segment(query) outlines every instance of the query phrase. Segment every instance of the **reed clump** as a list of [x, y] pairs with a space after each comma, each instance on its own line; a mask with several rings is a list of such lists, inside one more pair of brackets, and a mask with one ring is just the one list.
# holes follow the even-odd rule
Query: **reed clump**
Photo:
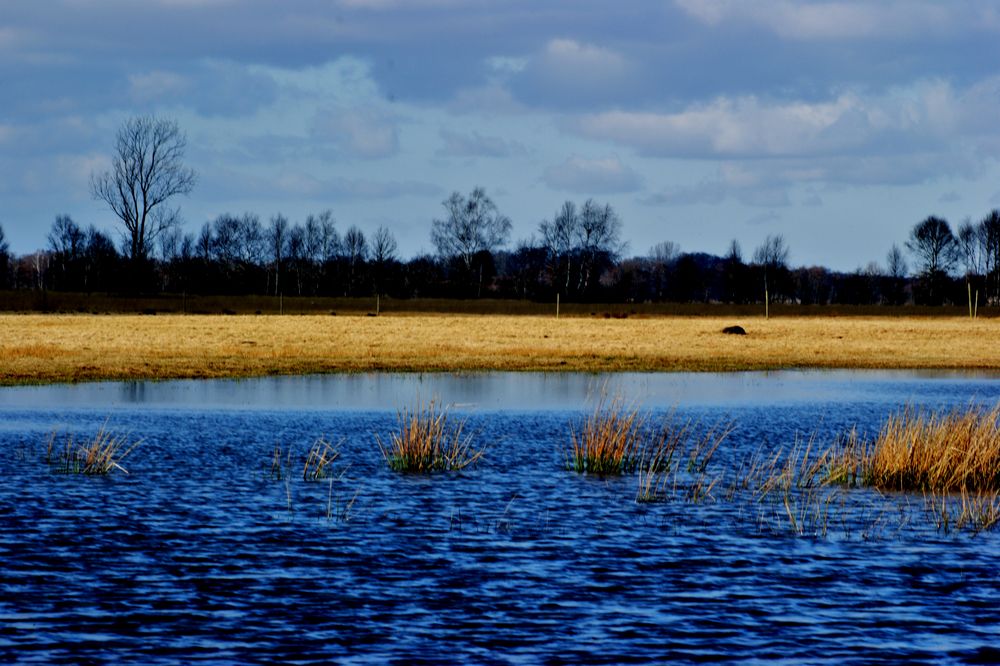
[[1000, 490], [1000, 404], [990, 409], [977, 406], [945, 413], [919, 412], [911, 408], [889, 417], [873, 442], [862, 441], [854, 431], [832, 448], [829, 458], [831, 480], [848, 485], [863, 485], [891, 491], [952, 492], [992, 492]]
[[568, 455], [568, 467], [577, 472], [604, 475], [617, 475], [633, 471], [647, 456], [657, 460], [655, 455], [644, 450], [641, 444], [646, 418], [640, 415], [637, 409], [627, 409], [621, 396], [609, 400], [602, 394], [593, 412], [583, 423], [578, 432], [574, 427], [569, 435], [571, 440]]
[[476, 448], [473, 436], [465, 431], [465, 420], [452, 420], [447, 408], [432, 400], [428, 405], [400, 411], [398, 415], [399, 430], [390, 434], [388, 443], [384, 443], [380, 436], [376, 434], [376, 442], [390, 469], [397, 472], [420, 473], [462, 470], [478, 462], [485, 455], [485, 447]]
[[107, 475], [116, 470], [129, 474], [121, 463], [143, 440], [130, 441], [128, 434], [117, 433], [108, 429], [106, 422], [92, 438], [81, 442], [75, 441], [73, 434], [68, 435], [61, 449], [57, 451], [57, 433], [53, 432], [48, 442], [46, 456], [46, 461], [55, 472], [68, 474]]

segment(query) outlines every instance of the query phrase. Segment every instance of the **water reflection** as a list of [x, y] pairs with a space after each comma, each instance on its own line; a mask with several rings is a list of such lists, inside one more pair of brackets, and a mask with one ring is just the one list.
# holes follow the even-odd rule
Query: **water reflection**
[[621, 395], [649, 408], [780, 405], [811, 403], [939, 401], [944, 404], [959, 395], [989, 401], [1000, 397], [999, 375], [981, 373], [886, 371], [781, 371], [732, 373], [615, 373], [611, 374], [555, 373], [369, 374], [275, 377], [236, 380], [134, 381], [0, 388], [0, 408], [54, 407], [69, 408], [142, 406], [202, 410], [232, 409], [371, 410], [395, 410], [414, 401], [438, 399], [463, 409], [478, 411], [575, 410], [587, 406], [600, 391]]

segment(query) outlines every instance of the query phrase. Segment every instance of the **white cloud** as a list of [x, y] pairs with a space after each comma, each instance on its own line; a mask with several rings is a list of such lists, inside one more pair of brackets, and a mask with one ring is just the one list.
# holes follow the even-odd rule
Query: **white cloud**
[[552, 39], [547, 44], [541, 55], [537, 59], [536, 65], [551, 79], [562, 79], [585, 76], [589, 78], [606, 80], [628, 74], [629, 65], [625, 58], [612, 50], [568, 39]]
[[639, 174], [631, 168], [625, 165], [616, 157], [596, 159], [588, 159], [578, 156], [573, 156], [563, 163], [546, 169], [542, 179], [552, 189], [569, 191], [586, 195], [632, 192], [641, 188], [642, 180]]
[[931, 150], [947, 151], [968, 132], [997, 132], [985, 119], [995, 118], [1000, 109], [999, 85], [980, 84], [963, 92], [956, 92], [950, 84], [935, 79], [892, 90], [882, 95], [867, 98], [858, 92], [844, 92], [826, 101], [771, 101], [752, 96], [718, 98], [707, 104], [693, 105], [676, 112], [612, 111], [582, 116], [570, 128], [585, 136], [629, 146], [644, 155], [666, 157], [749, 158], [887, 155], [900, 155]]
[[981, 3], [933, 2], [926, 0], [894, 0], [878, 3], [854, 1], [800, 2], [789, 0], [757, 0], [753, 2], [738, 0], [675, 0], [676, 5], [691, 16], [709, 25], [716, 25], [730, 21], [742, 21], [762, 26], [780, 36], [792, 40], [829, 40], [903, 35], [924, 36], [966, 28], [998, 27], [996, 10]]

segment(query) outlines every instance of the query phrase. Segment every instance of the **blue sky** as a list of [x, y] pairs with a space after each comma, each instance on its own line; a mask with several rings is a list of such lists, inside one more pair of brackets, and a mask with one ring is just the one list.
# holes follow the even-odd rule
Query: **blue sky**
[[644, 255], [657, 241], [672, 240], [684, 250], [720, 253], [736, 238], [748, 256], [767, 234], [785, 234], [793, 263], [849, 270], [877, 261], [919, 221], [932, 213], [957, 224], [967, 217], [977, 220], [1000, 202], [1000, 5], [991, 2], [724, 0], [602, 1], [486, 0], [143, 0], [4, 0], [0, 8], [0, 222], [15, 253], [42, 248], [55, 215], [69, 213], [79, 224], [117, 229], [110, 213], [88, 195], [89, 174], [107, 167], [116, 129], [130, 114], [152, 113], [176, 119], [188, 136], [188, 163], [200, 174], [196, 190], [179, 202], [188, 232], [224, 212], [282, 213], [294, 220], [331, 208], [341, 231], [354, 223], [369, 233], [384, 224], [396, 234], [403, 256], [431, 250], [430, 227], [448, 194], [482, 185], [513, 222], [513, 241], [530, 238], [566, 199], [609, 201], [621, 215], [629, 254]]

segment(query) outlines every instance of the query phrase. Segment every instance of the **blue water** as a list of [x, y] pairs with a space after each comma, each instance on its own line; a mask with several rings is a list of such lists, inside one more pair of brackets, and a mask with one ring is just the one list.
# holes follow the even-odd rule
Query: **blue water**
[[[786, 451], [811, 439], [825, 443], [851, 427], [872, 434], [888, 415], [908, 405], [938, 409], [1000, 401], [1000, 381], [989, 375], [835, 372], [706, 375], [370, 375], [226, 381], [109, 384], [1, 389], [0, 403], [0, 663], [341, 663], [364, 662], [586, 663], [742, 661], [766, 663], [986, 663], [1000, 659], [1000, 539], [996, 532], [943, 531], [927, 518], [923, 497], [850, 490], [839, 494], [826, 525], [791, 526], [780, 503], [725, 496], [726, 477], [706, 500], [693, 504], [676, 491], [661, 502], [636, 504], [636, 477], [601, 479], [564, 470], [570, 429], [602, 390], [624, 396], [657, 419], [692, 420], [698, 430], [723, 420], [735, 427], [712, 462], [722, 476], [752, 452]], [[398, 475], [387, 470], [373, 438], [395, 428], [397, 410], [432, 398], [451, 403], [488, 454], [474, 470], [429, 476]], [[55, 474], [43, 461], [49, 432], [93, 434], [104, 423], [143, 441], [123, 463], [129, 473], [100, 477]], [[309, 483], [298, 474], [272, 479], [271, 462], [276, 445], [300, 468], [309, 445], [321, 435], [341, 446], [335, 479]]]

